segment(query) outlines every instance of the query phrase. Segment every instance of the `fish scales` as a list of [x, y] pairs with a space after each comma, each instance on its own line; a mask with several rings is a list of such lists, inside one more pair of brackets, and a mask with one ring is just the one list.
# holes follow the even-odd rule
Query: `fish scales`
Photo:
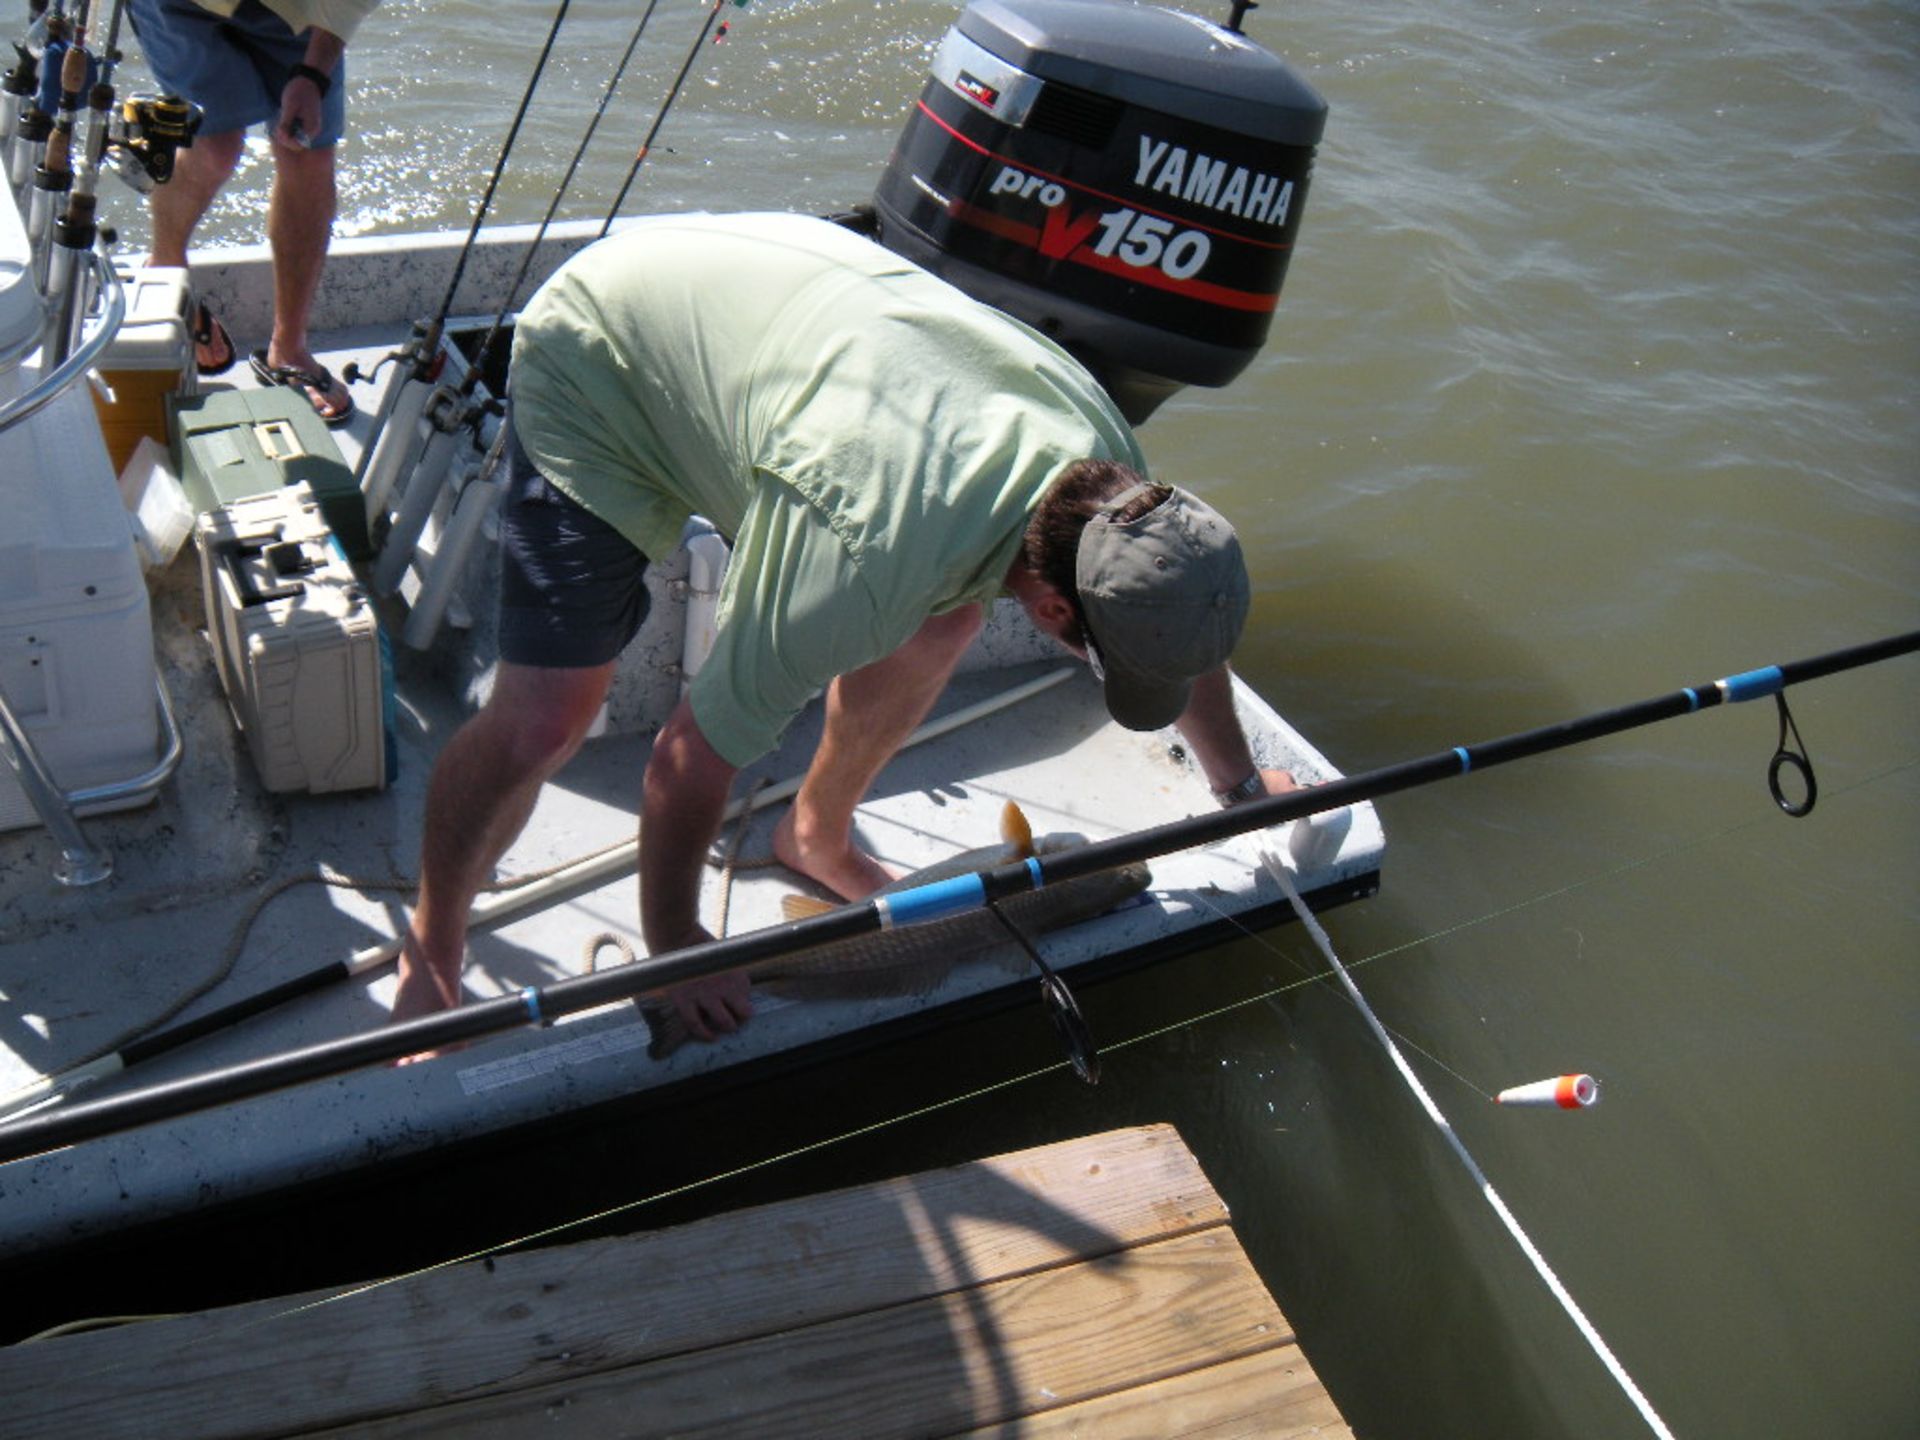
[[[926, 995], [956, 967], [971, 960], [997, 963], [1019, 972], [1031, 963], [993, 914], [978, 908], [964, 913], [879, 931], [770, 958], [747, 968], [752, 983], [775, 995], [790, 998], [894, 998]], [[1095, 917], [1144, 892], [1152, 879], [1146, 866], [1135, 864], [1111, 869], [1000, 900], [1000, 908], [1028, 939]], [[995, 867], [1036, 854], [1044, 856], [1087, 843], [1081, 835], [1051, 835], [1034, 842], [1013, 842], [965, 851], [893, 882], [876, 893], [886, 895]], [[692, 1038], [672, 1007], [648, 1000], [639, 1006], [652, 1032], [651, 1055], [664, 1059]], [[814, 901], [816, 914], [834, 907]]]
[[[956, 915], [883, 930], [770, 959], [748, 970], [753, 981], [778, 995], [847, 997], [924, 994], [961, 960], [988, 959], [1022, 971], [1032, 963], [998, 920], [983, 908]], [[1127, 866], [1051, 885], [999, 901], [1000, 910], [1029, 938], [1092, 918], [1144, 891], [1149, 878], [1144, 866]]]

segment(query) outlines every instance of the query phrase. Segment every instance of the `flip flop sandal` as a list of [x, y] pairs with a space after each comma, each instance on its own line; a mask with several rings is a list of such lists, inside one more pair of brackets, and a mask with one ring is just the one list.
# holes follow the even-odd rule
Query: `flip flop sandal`
[[[196, 365], [201, 375], [220, 375], [231, 369], [236, 359], [236, 351], [228, 333], [204, 302], [197, 302], [192, 336], [195, 346]], [[224, 358], [215, 363], [206, 363], [199, 359], [202, 347], [215, 347], [224, 352]]]
[[[301, 389], [317, 415], [330, 427], [343, 425], [352, 418], [354, 407], [350, 392], [340, 385], [326, 367], [318, 365], [311, 369], [294, 366], [274, 366], [268, 362], [265, 350], [256, 350], [250, 354], [250, 365], [255, 376], [263, 386], [287, 386]], [[339, 410], [330, 412], [324, 407], [337, 390], [345, 402]]]

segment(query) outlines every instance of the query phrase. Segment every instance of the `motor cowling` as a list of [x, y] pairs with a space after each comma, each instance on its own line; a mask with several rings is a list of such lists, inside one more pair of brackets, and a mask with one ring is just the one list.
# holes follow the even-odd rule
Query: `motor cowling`
[[1266, 341], [1297, 233], [1316, 146], [1324, 132], [1327, 104], [1287, 63], [1240, 34], [1191, 15], [1126, 0], [972, 0], [945, 38], [875, 194], [880, 240], [890, 248], [1048, 335], [1090, 367], [1134, 424], [1184, 385], [1224, 386], [1243, 370]]

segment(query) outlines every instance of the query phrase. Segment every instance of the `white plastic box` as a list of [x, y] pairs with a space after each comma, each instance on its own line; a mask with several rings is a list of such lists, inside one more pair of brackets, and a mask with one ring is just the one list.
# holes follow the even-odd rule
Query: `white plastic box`
[[331, 535], [311, 488], [303, 482], [268, 494], [231, 501], [200, 516], [195, 529], [208, 622], [218, 673], [261, 780], [268, 790], [322, 792], [383, 787], [387, 780], [386, 699], [389, 689], [378, 622], [369, 598]]
[[[69, 791], [119, 784], [145, 774], [156, 762], [159, 726], [149, 600], [127, 515], [83, 384], [64, 393], [41, 412], [0, 434], [0, 688], [59, 788]], [[40, 823], [8, 764], [0, 764], [0, 831]], [[34, 378], [14, 371], [0, 375], [0, 402], [21, 392]], [[128, 808], [153, 799], [151, 792], [93, 806], [82, 813]]]
[[111, 403], [96, 394], [95, 403], [115, 473], [124, 469], [142, 437], [168, 445], [168, 398], [198, 393], [198, 375], [191, 336], [193, 300], [187, 269], [175, 267], [120, 268], [127, 304], [126, 318], [96, 367], [113, 395]]

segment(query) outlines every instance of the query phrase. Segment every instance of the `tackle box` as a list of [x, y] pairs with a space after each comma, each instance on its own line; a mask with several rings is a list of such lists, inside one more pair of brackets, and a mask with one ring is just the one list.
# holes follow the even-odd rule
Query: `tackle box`
[[390, 781], [391, 665], [371, 599], [345, 559], [309, 486], [298, 483], [261, 495], [229, 501], [199, 516], [195, 530], [210, 641], [221, 682], [262, 782], [268, 790], [320, 792], [382, 788]]
[[94, 402], [114, 472], [123, 472], [142, 437], [167, 444], [170, 402], [199, 392], [192, 336], [193, 299], [186, 268], [175, 267], [119, 268], [126, 299], [126, 318], [103, 354], [97, 367], [112, 399], [96, 392]]
[[[67, 389], [36, 415], [0, 433], [0, 685], [10, 709], [60, 789], [68, 792], [121, 786], [150, 771], [157, 761], [160, 731], [149, 598], [130, 527], [84, 385]], [[9, 764], [0, 763], [0, 831], [41, 823]], [[147, 803], [156, 793], [150, 788], [82, 808], [84, 815]], [[20, 389], [18, 373], [0, 373], [0, 403]]]
[[285, 386], [256, 389], [218, 389], [171, 401], [175, 470], [195, 511], [202, 514], [225, 502], [266, 494], [289, 485], [307, 484], [349, 560], [367, 560], [372, 554], [364, 498], [330, 431], [299, 390]]

